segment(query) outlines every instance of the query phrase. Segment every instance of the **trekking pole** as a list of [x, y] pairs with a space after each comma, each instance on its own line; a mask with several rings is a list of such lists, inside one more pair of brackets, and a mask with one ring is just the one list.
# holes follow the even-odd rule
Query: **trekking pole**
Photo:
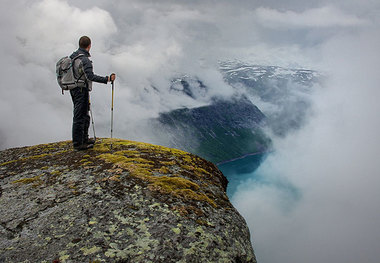
[[92, 107], [91, 102], [89, 97], [89, 105], [91, 118], [93, 130], [94, 136], [94, 142], [95, 140], [94, 144], [96, 141], [96, 135], [95, 130], [94, 119], [92, 109]]
[[112, 146], [113, 130], [113, 115], [114, 99], [114, 81], [111, 82], [112, 86], [112, 96], [111, 111], [111, 143], [110, 148], [112, 151]]

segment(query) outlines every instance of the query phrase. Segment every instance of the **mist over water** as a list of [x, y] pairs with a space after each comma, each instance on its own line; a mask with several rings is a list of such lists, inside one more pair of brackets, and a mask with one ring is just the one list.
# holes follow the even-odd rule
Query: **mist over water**
[[[219, 69], [219, 61], [240, 60], [252, 65], [270, 65], [294, 68], [314, 69], [328, 76], [327, 82], [310, 97], [312, 108], [303, 115], [307, 121], [284, 137], [269, 133], [273, 142], [274, 152], [266, 156], [254, 172], [232, 168], [230, 195], [232, 201], [249, 225], [256, 254], [260, 263], [362, 262], [377, 263], [380, 256], [378, 245], [380, 241], [380, 190], [379, 164], [380, 152], [379, 86], [380, 80], [380, 3], [371, 0], [269, 1], [175, 1], [96, 1], [53, 0], [15, 1], [5, 0], [0, 2], [0, 121], [0, 149], [71, 139], [72, 103], [68, 94], [61, 96], [55, 77], [55, 64], [58, 59], [76, 50], [79, 36], [88, 35], [94, 40], [91, 52], [95, 73], [105, 75], [115, 72], [118, 78], [115, 84], [115, 110], [114, 137], [150, 142], [155, 140], [155, 132], [141, 129], [148, 120], [173, 109], [208, 105], [214, 97], [228, 99], [236, 92], [225, 80]], [[97, 134], [102, 137], [109, 137], [111, 96], [110, 85], [95, 84], [91, 94]], [[169, 91], [173, 78], [186, 75], [200, 79], [210, 90], [199, 100]], [[274, 106], [261, 101], [256, 105], [264, 111], [273, 109]], [[287, 105], [286, 110], [301, 110], [293, 105]], [[246, 94], [254, 103], [256, 98]], [[254, 160], [247, 165], [257, 166]]]
[[244, 157], [220, 164], [219, 163], [218, 167], [227, 178], [229, 182], [227, 189], [227, 194], [230, 198], [234, 196], [240, 185], [248, 180], [255, 180], [259, 183], [260, 179], [255, 173], [256, 170], [266, 158], [266, 154], [255, 154], [248, 156]]
[[[379, 194], [378, 187], [380, 185], [378, 159], [380, 155], [379, 139], [380, 123], [375, 112], [379, 112], [379, 105], [374, 98], [380, 96], [378, 86], [380, 78], [376, 72], [380, 67], [377, 46], [380, 42], [372, 32], [366, 32], [358, 38], [347, 36], [335, 39], [326, 45], [326, 60], [332, 73], [327, 87], [314, 95], [314, 115], [302, 129], [283, 138], [274, 138], [275, 152], [265, 160], [251, 178], [244, 181], [232, 197], [233, 202], [245, 217], [253, 233], [253, 239], [260, 262], [376, 262], [378, 255], [375, 248], [380, 240], [380, 231], [376, 225], [380, 218]], [[262, 184], [255, 179], [260, 176], [271, 182], [285, 182], [286, 187], [280, 184]], [[279, 250], [273, 254], [272, 246]]]

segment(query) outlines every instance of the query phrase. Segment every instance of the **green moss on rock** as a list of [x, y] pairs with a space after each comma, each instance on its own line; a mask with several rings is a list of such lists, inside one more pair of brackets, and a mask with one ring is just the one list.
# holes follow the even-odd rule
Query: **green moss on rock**
[[27, 184], [36, 183], [37, 181], [41, 181], [41, 175], [37, 175], [39, 176], [35, 176], [30, 178], [24, 178], [17, 180], [13, 181], [12, 183], [16, 184], [18, 183]]

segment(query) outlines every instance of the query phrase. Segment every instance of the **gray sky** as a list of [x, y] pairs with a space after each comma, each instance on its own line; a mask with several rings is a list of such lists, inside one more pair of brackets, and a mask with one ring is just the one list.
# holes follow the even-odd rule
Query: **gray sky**
[[[374, 0], [322, 1], [243, 1], [106, 1], [96, 0], [76, 1], [72, 0], [18, 1], [2, 0], [0, 4], [0, 93], [0, 149], [67, 139], [71, 137], [72, 102], [69, 95], [62, 96], [55, 80], [55, 64], [58, 59], [76, 49], [80, 35], [89, 35], [93, 41], [92, 56], [95, 72], [101, 75], [117, 72], [115, 111], [115, 137], [149, 141], [149, 135], [139, 130], [137, 123], [147, 118], [157, 116], [158, 112], [185, 106], [191, 107], [207, 104], [211, 96], [229, 97], [232, 93], [231, 88], [224, 84], [216, 66], [219, 60], [236, 59], [257, 64], [287, 66], [317, 69], [331, 76], [325, 87], [314, 94], [313, 114], [304, 128], [284, 139], [275, 139], [276, 153], [261, 166], [260, 172], [268, 183], [262, 184], [248, 182], [232, 200], [247, 220], [252, 233], [257, 256], [260, 262], [378, 262], [380, 237], [379, 174], [380, 142], [379, 104], [380, 34], [380, 2]], [[169, 94], [167, 89], [171, 78], [183, 74], [198, 76], [211, 90], [207, 97], [199, 102], [182, 96]], [[110, 102], [110, 85], [95, 84], [92, 99], [98, 136], [109, 136]], [[160, 92], [149, 91], [148, 95], [143, 91], [153, 84]], [[298, 189], [298, 196], [284, 186], [288, 184]]]

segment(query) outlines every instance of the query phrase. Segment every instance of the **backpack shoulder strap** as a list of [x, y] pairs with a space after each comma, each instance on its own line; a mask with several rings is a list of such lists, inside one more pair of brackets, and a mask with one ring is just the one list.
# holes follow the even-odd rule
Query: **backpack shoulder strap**
[[71, 60], [74, 61], [78, 58], [84, 56], [84, 54], [80, 54], [78, 55]]

